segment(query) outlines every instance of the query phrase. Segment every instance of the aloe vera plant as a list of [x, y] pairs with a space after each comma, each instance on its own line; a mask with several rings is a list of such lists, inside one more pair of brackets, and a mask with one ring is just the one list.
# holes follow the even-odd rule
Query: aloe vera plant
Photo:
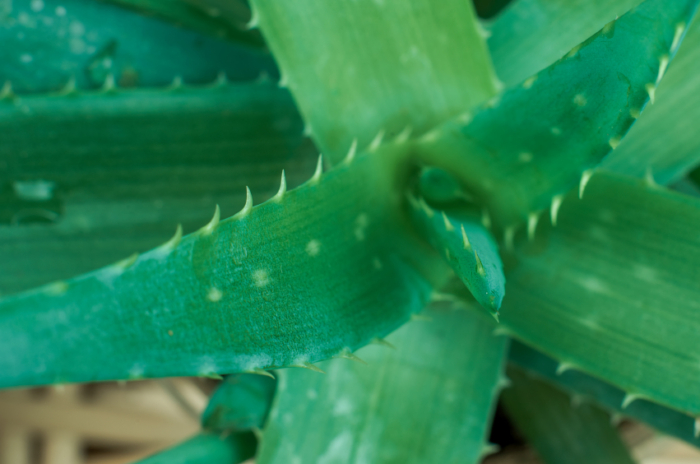
[[[477, 19], [472, 4], [463, 0], [321, 1], [116, 0], [111, 2], [45, 0], [14, 4], [0, 16], [8, 45], [2, 51], [0, 106], [0, 236], [0, 351], [0, 388], [180, 376], [225, 377], [202, 419], [202, 434], [146, 462], [241, 462], [257, 452], [257, 463], [476, 462], [493, 450], [486, 439], [501, 391], [507, 411], [547, 462], [632, 462], [608, 421], [608, 414], [627, 414], [693, 444], [699, 444], [700, 308], [698, 303], [700, 200], [669, 188], [700, 162], [699, 139], [691, 124], [698, 110], [699, 26], [694, 21], [698, 0], [623, 0], [591, 5], [585, 1], [515, 0], [489, 23]], [[584, 408], [569, 408], [571, 394], [593, 398]]]

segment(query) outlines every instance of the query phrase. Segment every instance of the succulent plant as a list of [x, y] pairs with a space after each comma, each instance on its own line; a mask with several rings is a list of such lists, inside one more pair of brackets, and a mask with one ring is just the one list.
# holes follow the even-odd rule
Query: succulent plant
[[202, 418], [203, 434], [147, 462], [240, 462], [257, 452], [257, 463], [477, 462], [494, 448], [486, 441], [499, 394], [510, 417], [547, 462], [633, 462], [609, 420], [628, 415], [697, 446], [700, 442], [700, 363], [699, 246], [700, 204], [687, 180], [685, 193], [673, 189], [700, 160], [700, 139], [696, 132], [700, 29], [693, 21], [698, 0], [617, 0], [603, 4], [566, 0], [515, 0], [492, 21], [477, 20], [472, 3], [461, 0], [250, 1], [165, 0], [32, 0], [0, 12], [4, 86], [0, 92], [0, 222], [0, 292], [0, 388], [180, 376], [225, 377]]

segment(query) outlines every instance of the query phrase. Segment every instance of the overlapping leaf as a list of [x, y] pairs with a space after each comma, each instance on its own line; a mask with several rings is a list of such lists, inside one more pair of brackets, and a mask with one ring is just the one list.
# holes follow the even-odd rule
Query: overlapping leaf
[[390, 349], [385, 346], [368, 346], [356, 352], [367, 364], [339, 359], [319, 364], [327, 375], [297, 370], [280, 371], [278, 394], [264, 432], [258, 463], [321, 462], [348, 463], [364, 462], [381, 463], [475, 463], [480, 461], [498, 392], [503, 387], [502, 374], [506, 340], [491, 336], [492, 322], [473, 312], [434, 309], [424, 313], [430, 320], [413, 321], [386, 338], [397, 349]]
[[679, 29], [678, 24], [687, 24], [694, 15], [697, 5], [695, 0], [668, 3], [660, 0], [648, 0], [633, 11], [605, 26], [600, 32], [572, 50], [558, 62], [496, 98], [473, 116], [468, 113], [433, 130], [417, 141], [417, 155], [420, 159], [446, 169], [456, 175], [478, 202], [487, 206], [500, 228], [516, 227], [528, 219], [528, 215], [548, 208], [555, 196], [565, 192], [579, 181], [584, 171], [598, 165], [605, 156], [616, 147], [655, 91], [657, 85], [680, 43], [685, 29]]
[[511, 367], [507, 372], [512, 385], [502, 392], [502, 401], [509, 416], [547, 464], [634, 464], [633, 460], [610, 420], [609, 415], [592, 404], [572, 404], [572, 399], [564, 393], [530, 376], [519, 368]]
[[335, 162], [341, 160], [355, 138], [360, 148], [367, 147], [380, 129], [391, 137], [410, 125], [416, 134], [425, 131], [448, 118], [469, 109], [493, 95], [496, 85], [483, 38], [479, 34], [471, 2], [451, 0], [438, 3], [428, 0], [410, 0], [388, 4], [366, 0], [351, 2], [257, 0], [252, 2], [255, 23], [259, 25], [282, 70], [284, 83], [289, 87], [322, 152]]

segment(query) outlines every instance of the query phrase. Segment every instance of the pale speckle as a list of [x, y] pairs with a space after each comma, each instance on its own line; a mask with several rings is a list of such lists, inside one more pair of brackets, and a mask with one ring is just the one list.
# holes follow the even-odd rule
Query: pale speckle
[[522, 87], [525, 89], [530, 89], [537, 79], [537, 77], [539, 76], [535, 75], [527, 79], [523, 82]]
[[577, 94], [574, 98], [573, 100], [574, 104], [580, 107], [586, 106], [587, 102], [587, 101], [586, 97], [582, 94]]
[[550, 130], [550, 132], [554, 135], [561, 135], [561, 129], [557, 127], [552, 127]]
[[20, 56], [20, 61], [23, 63], [27, 64], [32, 62], [33, 60], [33, 56], [30, 54], [25, 53]]
[[533, 159], [533, 154], [528, 152], [523, 152], [518, 155], [519, 162], [524, 163], [528, 163], [532, 161]]
[[595, 276], [585, 276], [578, 279], [578, 283], [583, 287], [589, 291], [595, 293], [608, 293], [609, 290], [606, 284]]
[[133, 379], [139, 378], [143, 378], [145, 370], [143, 366], [139, 364], [135, 364], [129, 371], [129, 377]]
[[312, 389], [309, 389], [306, 395], [309, 400], [313, 400], [317, 398], [317, 396], [318, 396], [316, 391]]
[[373, 260], [373, 267], [377, 270], [383, 269], [382, 268], [383, 266], [381, 261], [380, 260], [380, 259], [375, 257]]
[[70, 23], [69, 30], [70, 34], [74, 36], [80, 36], [84, 35], [85, 31], [85, 27], [81, 22], [77, 21], [73, 21]]
[[66, 282], [62, 281], [59, 281], [45, 286], [45, 293], [56, 296], [64, 294], [68, 290], [68, 286]]
[[366, 229], [369, 223], [369, 219], [366, 213], [362, 213], [358, 215], [355, 221], [354, 235], [358, 241], [363, 241], [366, 237]]
[[216, 287], [212, 287], [209, 291], [207, 295], [207, 299], [212, 302], [216, 302], [220, 301], [223, 295], [221, 291], [217, 288]]
[[314, 257], [318, 255], [320, 251], [321, 244], [318, 240], [312, 239], [312, 240], [308, 242], [305, 248], [306, 252], [309, 256]]
[[43, 201], [50, 200], [53, 196], [53, 192], [56, 186], [55, 182], [43, 180], [36, 180], [32, 181], [15, 181], [13, 184], [13, 188], [15, 193], [20, 199], [32, 201]]
[[339, 416], [351, 414], [353, 410], [353, 406], [351, 401], [346, 398], [341, 398], [336, 401], [333, 410], [333, 416]]
[[347, 462], [348, 456], [350, 456], [351, 450], [353, 443], [353, 436], [351, 432], [345, 431], [332, 440], [322, 455], [317, 458], [317, 464], [338, 464]]
[[256, 286], [260, 288], [264, 287], [268, 285], [270, 281], [267, 270], [260, 269], [253, 272], [253, 280]]
[[633, 267], [633, 272], [634, 276], [641, 280], [649, 282], [656, 282], [658, 279], [658, 275], [656, 270], [648, 266], [639, 264]]
[[31, 3], [31, 9], [35, 12], [39, 12], [43, 10], [44, 8], [44, 4], [43, 0], [32, 0]]
[[55, 12], [56, 16], [62, 17], [66, 15], [66, 8], [62, 6], [58, 6], [55, 8]]

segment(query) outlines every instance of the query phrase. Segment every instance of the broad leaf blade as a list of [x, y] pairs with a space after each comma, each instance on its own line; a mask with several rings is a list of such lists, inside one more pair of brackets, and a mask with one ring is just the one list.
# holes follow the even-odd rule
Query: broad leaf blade
[[508, 86], [515, 85], [546, 68], [566, 54], [574, 47], [596, 33], [606, 24], [614, 20], [642, 2], [642, 0], [613, 0], [602, 2], [593, 2], [589, 0], [515, 0], [487, 26], [490, 35], [487, 42], [498, 78]]
[[563, 200], [556, 228], [541, 227], [538, 231], [539, 239], [531, 248], [523, 247], [508, 272], [507, 296], [503, 304], [501, 322], [515, 336], [564, 363], [614, 384], [630, 395], [628, 399], [645, 398], [693, 415], [700, 415], [700, 398], [691, 386], [700, 378], [700, 359], [695, 348], [700, 330], [700, 297], [697, 284], [700, 274], [697, 263], [700, 258], [700, 202], [696, 199], [673, 193], [637, 180], [601, 173], [592, 177], [581, 201], [573, 191]]
[[669, 3], [661, 0], [648, 0], [633, 11], [608, 25], [555, 64], [501, 95], [472, 117], [465, 115], [436, 128], [417, 142], [417, 156], [456, 175], [480, 203], [487, 205], [497, 225], [503, 228], [519, 226], [531, 213], [543, 210], [551, 204], [553, 197], [567, 191], [578, 182], [585, 170], [595, 167], [620, 141], [646, 104], [682, 38], [677, 32], [676, 24], [689, 22], [695, 12], [698, 1], [692, 0]]
[[498, 392], [503, 385], [501, 379], [506, 340], [491, 336], [492, 323], [475, 312], [432, 310], [425, 313], [431, 320], [411, 322], [386, 338], [395, 346], [395, 350], [382, 346], [367, 346], [356, 353], [366, 364], [341, 359], [324, 362], [320, 365], [327, 375], [298, 370], [281, 370], [278, 393], [264, 433], [258, 462], [262, 464], [295, 462], [374, 463], [479, 463]]
[[[257, 78], [263, 72], [272, 76], [278, 75], [271, 57], [253, 50], [182, 29], [151, 17], [143, 16], [116, 6], [96, 1], [70, 0], [45, 0], [40, 4], [27, 1], [12, 2], [12, 9], [2, 21], [0, 36], [3, 45], [0, 51], [0, 88], [6, 82], [10, 83], [16, 94], [23, 95], [29, 93], [55, 91], [71, 85], [71, 80], [80, 89], [98, 88], [108, 81], [123, 87], [168, 85], [178, 76], [187, 84], [203, 84], [214, 81], [222, 71], [232, 80], [243, 81]], [[36, 12], [33, 8], [41, 4], [41, 11]]]
[[202, 428], [219, 432], [224, 431], [236, 431], [258, 429], [263, 427], [272, 402], [276, 386], [276, 380], [265, 375], [240, 374], [227, 376], [211, 398], [202, 416]]
[[609, 415], [594, 405], [588, 404], [574, 405], [568, 395], [530, 376], [518, 368], [512, 367], [506, 372], [513, 385], [502, 392], [502, 401], [510, 418], [514, 421], [519, 430], [534, 447], [547, 464], [634, 464], [633, 460], [610, 420]]
[[238, 433], [223, 437], [212, 434], [204, 434], [198, 435], [174, 447], [142, 460], [137, 464], [238, 464], [254, 456], [256, 445], [255, 436], [251, 433]]
[[625, 398], [625, 392], [602, 381], [577, 370], [559, 370], [565, 367], [553, 359], [513, 339], [510, 346], [509, 361], [568, 393], [591, 401], [614, 414], [629, 417], [646, 423], [661, 432], [675, 437], [700, 448], [700, 437], [696, 433], [698, 429], [695, 418], [652, 402], [641, 399], [634, 401], [622, 409], [621, 406]]
[[[9, 355], [1, 358], [0, 386], [27, 385], [125, 378], [218, 374], [296, 365], [327, 359], [346, 348], [355, 349], [395, 329], [423, 306], [432, 287], [423, 275], [440, 284], [444, 278], [442, 264], [414, 237], [407, 234], [394, 191], [396, 156], [367, 155], [311, 181], [250, 211], [251, 201], [239, 214], [217, 224], [217, 217], [205, 228], [178, 241], [177, 237], [155, 250], [69, 281], [61, 282], [0, 301], [0, 349]], [[402, 154], [403, 146], [386, 146]]]
[[340, 161], [356, 138], [360, 148], [366, 147], [381, 129], [390, 137], [410, 125], [416, 133], [425, 131], [447, 118], [471, 108], [494, 94], [496, 85], [483, 38], [479, 34], [471, 2], [449, 0], [438, 3], [428, 0], [414, 0], [397, 2], [304, 0], [292, 2], [276, 0], [257, 0], [252, 2], [254, 15], [282, 70], [283, 82], [288, 85], [322, 152], [335, 162]]
[[136, 252], [147, 251], [172, 235], [179, 222], [188, 234], [210, 219], [217, 202], [225, 216], [235, 213], [245, 201], [245, 186], [250, 186], [259, 201], [276, 194], [282, 169], [286, 172], [288, 185], [293, 188], [309, 178], [317, 161], [316, 151], [302, 135], [303, 125], [288, 93], [269, 82], [244, 84], [226, 84], [204, 88], [123, 90], [111, 93], [76, 93], [68, 96], [36, 95], [23, 97], [19, 102], [0, 102], [0, 130], [4, 134], [0, 152], [0, 255], [0, 292], [8, 294], [94, 270]]

